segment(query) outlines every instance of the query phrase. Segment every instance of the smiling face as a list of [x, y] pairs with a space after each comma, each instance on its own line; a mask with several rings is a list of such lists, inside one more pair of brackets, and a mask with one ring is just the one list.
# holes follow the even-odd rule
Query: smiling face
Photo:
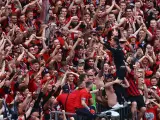
[[152, 28], [156, 28], [157, 27], [157, 23], [156, 20], [151, 20], [150, 23], [150, 27]]
[[127, 10], [126, 8], [126, 13], [128, 17], [132, 17], [133, 14], [132, 9], [128, 8]]
[[74, 76], [73, 74], [69, 74], [67, 79], [68, 79], [69, 82], [73, 82], [75, 77]]

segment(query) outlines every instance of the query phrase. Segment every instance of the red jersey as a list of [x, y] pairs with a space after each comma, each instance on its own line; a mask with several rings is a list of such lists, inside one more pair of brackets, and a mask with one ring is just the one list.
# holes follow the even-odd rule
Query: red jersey
[[77, 96], [76, 92], [74, 92], [69, 94], [67, 93], [63, 93], [57, 97], [57, 101], [63, 105], [63, 107], [65, 107], [66, 112], [75, 113], [75, 103], [76, 101], [75, 100]]
[[139, 96], [140, 94], [139, 89], [138, 91], [138, 87], [135, 80], [134, 79], [134, 72], [131, 72], [127, 77], [128, 81], [130, 85], [131, 86], [127, 88], [127, 92], [129, 96]]
[[92, 97], [92, 94], [91, 96], [90, 92], [87, 91], [86, 88], [83, 89], [75, 91], [77, 92], [76, 103], [75, 108], [83, 108], [85, 107], [81, 104], [81, 100], [84, 99], [86, 104], [89, 106], [89, 99], [93, 98]]

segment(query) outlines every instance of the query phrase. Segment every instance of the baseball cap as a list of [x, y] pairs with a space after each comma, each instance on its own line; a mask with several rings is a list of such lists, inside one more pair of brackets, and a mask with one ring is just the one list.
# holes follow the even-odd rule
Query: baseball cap
[[69, 93], [69, 87], [66, 83], [63, 87], [62, 85], [62, 89], [64, 93]]
[[79, 59], [78, 62], [78, 64], [81, 64], [85, 63], [84, 59]]

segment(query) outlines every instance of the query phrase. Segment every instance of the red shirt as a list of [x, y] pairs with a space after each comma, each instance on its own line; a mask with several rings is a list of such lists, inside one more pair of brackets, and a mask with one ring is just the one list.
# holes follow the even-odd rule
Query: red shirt
[[31, 79], [29, 82], [29, 86], [28, 84], [29, 87], [28, 88], [30, 92], [33, 92], [37, 90], [38, 89], [38, 85], [36, 83], [34, 79]]
[[[77, 94], [76, 96], [76, 92], [74, 92], [69, 94], [67, 93], [63, 93], [57, 97], [57, 101], [63, 105], [63, 107], [67, 107], [65, 108], [66, 112], [75, 113], [75, 102], [77, 101], [75, 101]], [[68, 99], [67, 97], [68, 95]]]
[[75, 91], [77, 92], [76, 103], [75, 108], [83, 108], [85, 107], [81, 104], [81, 100], [84, 99], [85, 99], [85, 103], [89, 106], [89, 99], [93, 98], [92, 97], [90, 93], [90, 92], [87, 91], [86, 88], [83, 89]]
[[138, 87], [135, 80], [134, 79], [134, 72], [132, 71], [127, 77], [128, 81], [130, 85], [130, 86], [131, 87], [127, 88], [127, 92], [129, 96], [139, 96], [140, 94], [139, 89], [138, 91]]
[[146, 119], [146, 117], [151, 115], [152, 113], [153, 119], [151, 120], [158, 120], [157, 117], [157, 108], [159, 107], [155, 106], [151, 108], [149, 108], [147, 109], [144, 116], [144, 120], [148, 120], [150, 119]]

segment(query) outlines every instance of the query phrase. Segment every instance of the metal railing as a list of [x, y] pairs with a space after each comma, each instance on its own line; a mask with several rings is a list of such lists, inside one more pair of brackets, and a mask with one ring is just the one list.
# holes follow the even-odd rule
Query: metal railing
[[[128, 115], [130, 111], [130, 105], [128, 104], [126, 105], [125, 105], [122, 107], [116, 108], [101, 112], [97, 114], [97, 117], [103, 118], [103, 117], [108, 119], [108, 117], [107, 113], [112, 112], [110, 111], [115, 111], [119, 113], [119, 116], [116, 116], [117, 119], [120, 120], [128, 120], [128, 118], [129, 120]], [[60, 114], [61, 116], [62, 112], [58, 111], [50, 111], [50, 120], [58, 120]], [[77, 116], [76, 113], [71, 113], [65, 112], [66, 115], [73, 116]], [[111, 115], [110, 117], [112, 118], [113, 117], [114, 119], [114, 116]], [[78, 117], [80, 117], [79, 115]]]

